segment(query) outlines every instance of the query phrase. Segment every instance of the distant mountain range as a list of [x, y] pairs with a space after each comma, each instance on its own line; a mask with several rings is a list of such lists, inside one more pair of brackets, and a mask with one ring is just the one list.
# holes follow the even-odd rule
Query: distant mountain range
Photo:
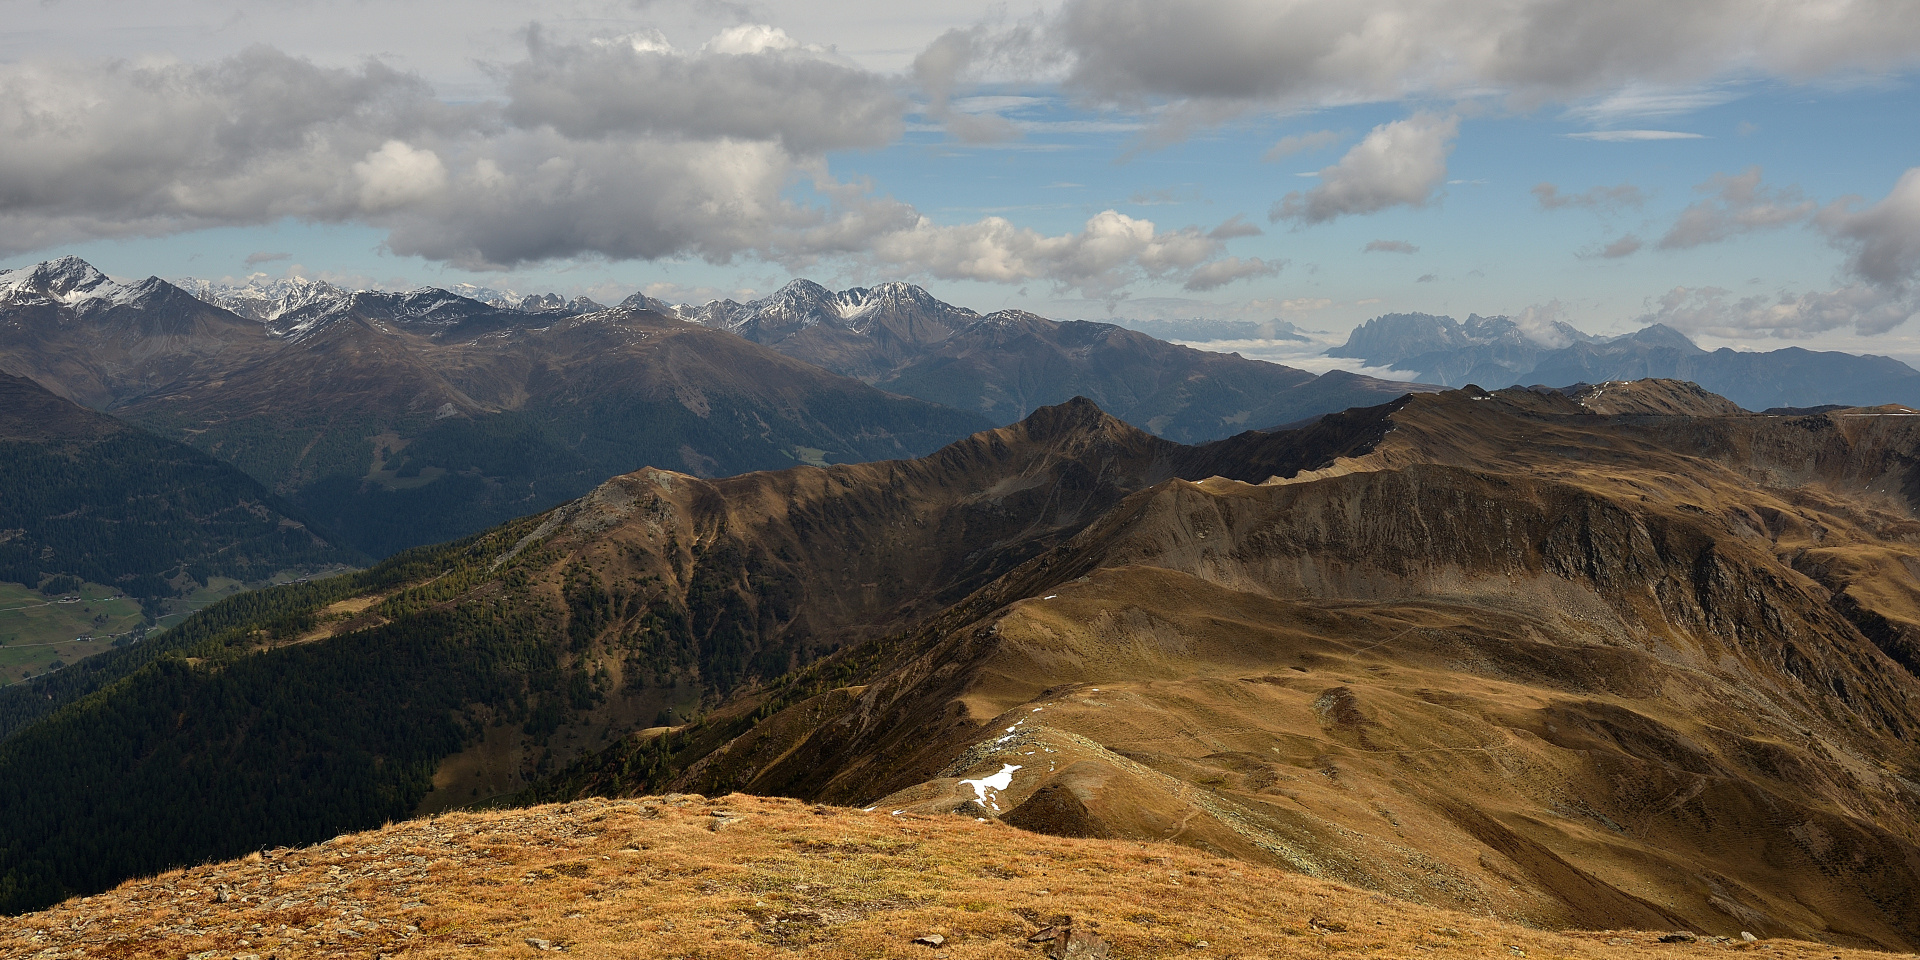
[[1372, 319], [1354, 330], [1345, 344], [1328, 351], [1329, 356], [1357, 359], [1368, 365], [1415, 372], [1421, 379], [1450, 386], [1536, 384], [1551, 386], [1653, 378], [1690, 380], [1749, 409], [1897, 403], [1920, 406], [1920, 371], [1889, 357], [1789, 348], [1765, 352], [1702, 349], [1677, 330], [1657, 324], [1617, 337], [1595, 337], [1559, 321], [1530, 329], [1508, 318], [1470, 315], [1464, 324], [1450, 317], [1421, 314], [1391, 314]]
[[1082, 395], [1152, 434], [1183, 442], [1201, 442], [1435, 388], [1339, 372], [1321, 376], [1277, 364], [1179, 346], [1113, 323], [1052, 320], [1016, 309], [983, 315], [939, 301], [917, 286], [898, 282], [836, 292], [798, 279], [765, 298], [749, 302], [717, 301], [697, 307], [646, 301], [648, 307], [742, 336], [788, 355], [893, 392], [983, 413], [996, 423], [1017, 420], [1035, 409]]
[[297, 505], [320, 526], [371, 556], [456, 537], [579, 495], [608, 476], [651, 463], [711, 476], [810, 461], [861, 461], [923, 453], [989, 423], [982, 416], [888, 393], [794, 360], [729, 334], [630, 307], [582, 314], [510, 310], [437, 290], [348, 293], [310, 283], [216, 299], [248, 311], [244, 316], [156, 278], [120, 285], [74, 257], [0, 274], [0, 370], [31, 379], [68, 398], [186, 443], [238, 467]]
[[352, 546], [374, 556], [462, 535], [579, 495], [607, 476], [652, 464], [712, 477], [797, 463], [856, 462], [921, 454], [964, 434], [1078, 395], [1093, 397], [1150, 432], [1183, 441], [1210, 439], [1385, 400], [1424, 387], [1343, 374], [1319, 376], [1283, 366], [1178, 346], [1107, 323], [1057, 322], [1017, 311], [980, 316], [900, 282], [836, 292], [799, 280], [760, 301], [675, 305], [637, 295], [610, 309], [588, 299], [468, 289], [491, 303], [445, 290], [351, 291], [317, 280], [256, 278], [238, 285], [195, 280], [119, 283], [72, 257], [0, 274], [0, 370], [28, 378], [69, 399], [185, 442], [247, 472]]

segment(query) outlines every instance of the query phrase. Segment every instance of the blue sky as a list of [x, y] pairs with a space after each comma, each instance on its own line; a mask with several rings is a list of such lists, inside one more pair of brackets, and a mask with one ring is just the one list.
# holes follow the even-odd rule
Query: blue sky
[[1609, 334], [1661, 319], [1711, 345], [1764, 350], [1791, 344], [1920, 357], [1920, 174], [1917, 92], [1920, 5], [1894, 2], [1587, 3], [1378, 0], [1072, 0], [1058, 4], [674, 3], [180, 2], [154, 7], [99, 0], [56, 0], [0, 19], [0, 130], [13, 145], [0, 161], [0, 264], [15, 266], [71, 251], [120, 276], [312, 275], [361, 286], [476, 285], [617, 298], [640, 288], [675, 301], [761, 294], [798, 275], [839, 287], [904, 277], [975, 310], [1021, 307], [1057, 317], [1147, 316], [1276, 317], [1335, 335], [1385, 311], [1530, 315]]

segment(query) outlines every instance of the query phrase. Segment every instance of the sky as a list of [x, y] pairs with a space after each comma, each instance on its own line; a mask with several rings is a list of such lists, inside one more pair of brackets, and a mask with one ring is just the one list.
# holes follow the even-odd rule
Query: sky
[[838, 288], [905, 279], [979, 312], [1017, 307], [1059, 318], [1196, 317], [1287, 321], [1337, 343], [1353, 325], [1386, 312], [1505, 315], [1612, 335], [1663, 321], [1710, 347], [1839, 349], [1920, 358], [1920, 2], [1889, 0], [1073, 0], [1063, 2], [612, 0], [429, 2], [425, 0], [18, 0], [0, 12], [0, 267], [73, 253], [119, 278], [306, 276], [369, 287], [472, 285], [617, 300], [637, 290], [678, 303], [764, 295], [797, 276]]

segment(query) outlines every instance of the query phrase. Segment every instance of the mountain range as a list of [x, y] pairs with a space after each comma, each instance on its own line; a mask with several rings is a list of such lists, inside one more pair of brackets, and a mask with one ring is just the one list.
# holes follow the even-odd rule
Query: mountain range
[[0, 274], [0, 369], [235, 465], [304, 511], [318, 526], [373, 557], [463, 535], [579, 495], [610, 475], [657, 463], [711, 476], [807, 461], [858, 461], [923, 452], [987, 424], [981, 417], [880, 391], [705, 327], [630, 308], [579, 314], [509, 310], [439, 291], [344, 293], [310, 284], [286, 287], [279, 302], [234, 302], [247, 316], [198, 299], [164, 280], [119, 285], [76, 258]]
[[1427, 903], [1549, 927], [1740, 930], [1891, 949], [1920, 946], [1912, 903], [1920, 893], [1920, 589], [1910, 543], [1920, 528], [1919, 419], [1896, 407], [1756, 417], [1690, 384], [1657, 381], [1565, 390], [1420, 393], [1287, 429], [1187, 446], [1141, 431], [1080, 398], [910, 460], [705, 478], [653, 468], [609, 480], [582, 499], [462, 541], [403, 554], [361, 573], [238, 596], [142, 647], [102, 655], [0, 699], [0, 801], [25, 841], [0, 851], [0, 901], [17, 910], [156, 870], [488, 800], [735, 790], [929, 815], [958, 814], [1065, 836], [1166, 840]]
[[1356, 359], [1368, 365], [1415, 372], [1423, 380], [1458, 387], [1471, 383], [1493, 387], [1525, 383], [1553, 386], [1657, 378], [1690, 380], [1751, 410], [1897, 403], [1920, 406], [1920, 372], [1893, 358], [1790, 347], [1766, 352], [1702, 349], [1678, 331], [1659, 323], [1616, 337], [1594, 337], [1560, 321], [1525, 326], [1509, 318], [1472, 315], [1463, 323], [1448, 317], [1423, 314], [1389, 314], [1370, 320], [1353, 331], [1346, 343], [1327, 352], [1329, 356]]
[[1114, 323], [1052, 320], [1015, 309], [984, 315], [939, 301], [917, 286], [896, 282], [838, 292], [798, 279], [768, 297], [742, 304], [723, 299], [697, 307], [648, 302], [648, 306], [718, 329], [724, 329], [788, 355], [893, 392], [984, 414], [995, 423], [1017, 420], [1035, 409], [1082, 395], [1152, 434], [1187, 443], [1217, 439], [1248, 429], [1263, 428], [1434, 388], [1340, 372], [1318, 375], [1285, 366], [1175, 345]]
[[903, 283], [834, 293], [801, 280], [762, 300], [677, 307], [637, 295], [611, 309], [588, 300], [471, 289], [492, 303], [433, 288], [401, 293], [350, 291], [317, 280], [255, 278], [240, 286], [196, 280], [119, 283], [72, 257], [0, 273], [0, 371], [32, 379], [63, 397], [202, 450], [247, 472], [346, 545], [372, 556], [464, 535], [580, 495], [608, 476], [651, 464], [711, 477], [796, 463], [856, 462], [923, 453], [967, 433], [1084, 392], [1151, 430], [1179, 440], [1209, 439], [1382, 400], [1422, 387], [1342, 374], [1319, 376], [1264, 362], [1188, 349], [1107, 324], [1053, 321], [1018, 312], [979, 316]]

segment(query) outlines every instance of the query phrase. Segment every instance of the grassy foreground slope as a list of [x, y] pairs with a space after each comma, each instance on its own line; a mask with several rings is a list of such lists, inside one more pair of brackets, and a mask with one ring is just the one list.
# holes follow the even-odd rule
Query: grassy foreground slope
[[270, 849], [242, 860], [175, 870], [39, 913], [0, 919], [0, 951], [11, 956], [174, 957], [527, 956], [556, 950], [587, 958], [770, 958], [795, 956], [975, 960], [1061, 956], [1058, 942], [1031, 939], [1066, 919], [1084, 947], [1104, 942], [1113, 958], [1319, 958], [1346, 954], [1389, 957], [1692, 958], [1736, 955], [1853, 960], [1890, 956], [1790, 940], [1747, 941], [1737, 931], [1539, 931], [1470, 914], [1423, 907], [1355, 888], [1166, 844], [1041, 836], [969, 817], [896, 814], [745, 796], [669, 795], [417, 820], [303, 849]]

